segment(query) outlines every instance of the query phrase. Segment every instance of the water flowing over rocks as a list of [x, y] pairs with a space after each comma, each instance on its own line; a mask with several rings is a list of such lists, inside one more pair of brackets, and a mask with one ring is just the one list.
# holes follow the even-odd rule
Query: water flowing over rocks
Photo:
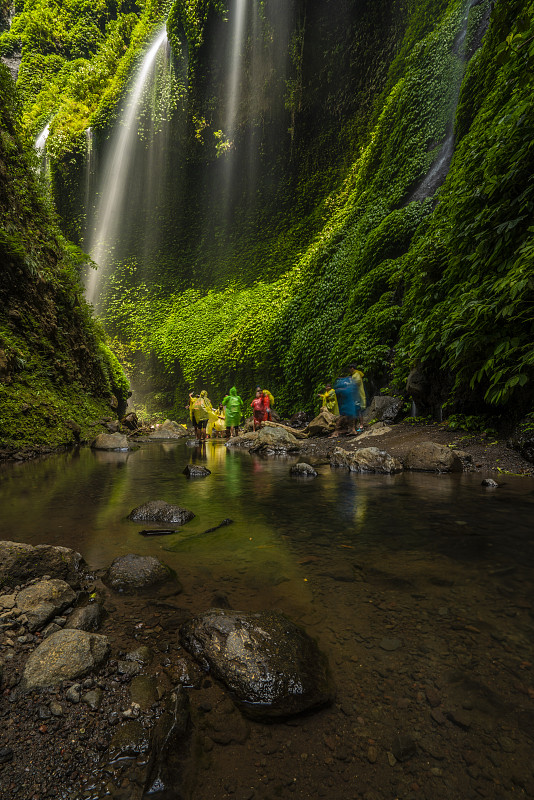
[[130, 445], [127, 436], [118, 432], [105, 434], [103, 433], [98, 435], [91, 445], [94, 450], [108, 450], [112, 451], [115, 450], [126, 451], [130, 449]]
[[353, 472], [367, 472], [389, 474], [397, 473], [402, 471], [402, 464], [387, 452], [374, 447], [367, 447], [351, 452], [337, 447], [332, 454], [330, 460], [331, 467], [343, 467], [348, 469]]
[[72, 604], [76, 598], [76, 594], [66, 582], [57, 579], [36, 582], [17, 593], [16, 605], [26, 616], [28, 620], [28, 628], [30, 632], [40, 629], [48, 621]]
[[450, 448], [433, 442], [427, 441], [418, 444], [411, 448], [404, 458], [404, 469], [424, 471], [449, 472], [461, 472], [463, 468], [461, 460]]
[[334, 693], [326, 658], [305, 631], [282, 614], [275, 612], [248, 613], [213, 609], [185, 623], [180, 632], [183, 645], [197, 660], [208, 665], [215, 676], [229, 688], [242, 711], [251, 718], [273, 718], [286, 717], [326, 704], [333, 699]]
[[142, 522], [165, 523], [182, 525], [194, 518], [195, 514], [187, 509], [160, 500], [155, 501], [150, 501], [132, 510], [128, 516], [128, 519], [135, 522]]
[[105, 582], [116, 591], [130, 592], [163, 583], [171, 579], [171, 570], [156, 558], [151, 556], [142, 556], [134, 554], [129, 554], [124, 556], [117, 557], [110, 566], [105, 577]]
[[61, 630], [50, 636], [32, 652], [26, 663], [21, 680], [21, 690], [28, 691], [38, 688], [44, 688], [58, 685], [63, 681], [83, 677], [102, 664], [108, 658], [110, 647], [107, 637], [97, 634], [74, 630]]
[[250, 450], [252, 452], [261, 454], [284, 453], [299, 449], [299, 441], [289, 432], [281, 427], [263, 427], [257, 434]]
[[62, 579], [74, 586], [78, 586], [86, 568], [85, 562], [80, 554], [70, 548], [47, 545], [41, 545], [33, 546], [21, 543], [8, 541], [0, 541], [0, 586], [11, 587], [24, 583], [29, 580], [47, 575]]

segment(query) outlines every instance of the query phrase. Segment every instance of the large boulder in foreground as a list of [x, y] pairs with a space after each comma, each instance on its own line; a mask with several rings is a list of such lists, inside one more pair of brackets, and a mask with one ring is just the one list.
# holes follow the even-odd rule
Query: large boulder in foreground
[[98, 435], [91, 445], [92, 448], [96, 450], [109, 450], [113, 451], [115, 450], [126, 451], [130, 449], [129, 442], [127, 436], [118, 432], [113, 433], [103, 434]]
[[321, 411], [319, 415], [310, 422], [305, 429], [305, 432], [309, 434], [310, 437], [317, 437], [326, 436], [333, 432], [335, 429], [337, 417], [328, 411]]
[[17, 608], [26, 614], [28, 621], [28, 630], [33, 631], [42, 628], [44, 624], [72, 604], [76, 598], [76, 594], [65, 581], [58, 579], [39, 581], [21, 590], [17, 595], [16, 602]]
[[64, 580], [74, 586], [78, 586], [83, 575], [86, 565], [81, 555], [75, 551], [69, 548], [46, 545], [33, 546], [21, 543], [8, 541], [0, 541], [0, 586], [12, 587], [46, 575]]
[[234, 699], [245, 714], [252, 718], [278, 718], [290, 716], [325, 704], [333, 699], [334, 693], [326, 658], [312, 638], [302, 629], [282, 614], [274, 612], [247, 613], [218, 609], [212, 609], [184, 624], [180, 632], [183, 645], [201, 663], [208, 664], [213, 674], [233, 692]]
[[194, 518], [195, 514], [189, 510], [176, 505], [170, 504], [160, 499], [155, 501], [150, 501], [132, 510], [128, 516], [128, 519], [135, 522], [166, 523], [180, 525], [184, 524]]
[[116, 591], [131, 592], [164, 583], [172, 577], [171, 570], [156, 558], [151, 556], [142, 556], [133, 554], [116, 557], [110, 566], [104, 579], [107, 584]]
[[66, 680], [71, 680], [85, 676], [102, 664], [109, 655], [110, 647], [107, 637], [97, 634], [76, 630], [60, 630], [50, 636], [35, 649], [29, 657], [24, 669], [21, 681], [21, 688], [26, 691], [39, 688], [45, 688], [55, 686]]
[[464, 469], [460, 459], [449, 447], [429, 441], [414, 445], [406, 455], [403, 460], [405, 469], [422, 471], [443, 472], [460, 472]]
[[272, 453], [284, 453], [299, 449], [299, 441], [289, 432], [281, 427], [269, 427], [262, 427], [257, 434], [252, 446], [250, 452], [267, 454]]
[[391, 474], [401, 472], [403, 468], [401, 463], [395, 458], [385, 451], [374, 447], [368, 447], [353, 451], [348, 451], [341, 448], [335, 448], [330, 458], [330, 463], [332, 467], [342, 467], [354, 472], [364, 473], [368, 472], [373, 473]]

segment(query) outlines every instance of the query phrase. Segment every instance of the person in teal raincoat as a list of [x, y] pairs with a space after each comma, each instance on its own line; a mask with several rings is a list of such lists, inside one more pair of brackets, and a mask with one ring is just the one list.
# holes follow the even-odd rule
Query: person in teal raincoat
[[231, 436], [237, 436], [239, 433], [239, 426], [243, 410], [243, 403], [242, 399], [237, 393], [236, 387], [235, 386], [230, 389], [229, 394], [222, 399], [222, 404], [225, 408], [226, 434], [227, 438]]

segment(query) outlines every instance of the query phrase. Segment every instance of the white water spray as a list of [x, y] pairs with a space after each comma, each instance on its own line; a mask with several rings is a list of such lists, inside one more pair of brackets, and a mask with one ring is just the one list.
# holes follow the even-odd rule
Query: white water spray
[[235, 6], [233, 27], [232, 34], [232, 46], [230, 68], [230, 76], [227, 101], [226, 126], [226, 132], [227, 138], [231, 141], [235, 133], [238, 107], [240, 98], [240, 84], [242, 77], [242, 67], [244, 44], [244, 37], [247, 7], [247, 0], [236, 0]]
[[142, 62], [127, 100], [127, 104], [122, 113], [118, 129], [112, 142], [109, 154], [104, 165], [103, 174], [96, 211], [96, 224], [89, 242], [89, 251], [92, 258], [98, 266], [99, 270], [91, 270], [86, 280], [86, 298], [89, 303], [97, 304], [103, 278], [110, 263], [122, 218], [122, 209], [126, 186], [137, 130], [136, 119], [140, 105], [144, 88], [158, 53], [167, 38], [166, 26], [159, 30]]

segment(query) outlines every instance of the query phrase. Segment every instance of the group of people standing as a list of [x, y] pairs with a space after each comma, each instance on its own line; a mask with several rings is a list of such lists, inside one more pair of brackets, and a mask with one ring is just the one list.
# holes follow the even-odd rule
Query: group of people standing
[[[237, 436], [244, 411], [244, 404], [234, 385], [215, 410], [205, 389], [199, 395], [189, 394], [189, 414], [195, 429], [195, 435], [198, 440], [204, 440], [211, 436]], [[366, 406], [366, 397], [363, 382], [363, 373], [354, 363], [348, 366], [348, 376], [337, 379], [333, 386], [327, 383], [323, 392], [318, 394], [321, 399], [321, 410], [326, 410], [337, 416], [345, 417], [348, 423], [347, 433], [352, 436], [364, 430], [362, 413]], [[257, 385], [254, 398], [250, 404], [253, 412], [253, 430], [259, 429], [267, 421], [272, 419], [272, 408], [275, 399], [270, 391]], [[355, 427], [358, 419], [358, 428]]]
[[[232, 387], [217, 409], [213, 407], [206, 390], [202, 390], [199, 395], [189, 394], [189, 414], [195, 429], [195, 437], [201, 441], [215, 435], [224, 435], [228, 438], [238, 435], [244, 408], [243, 400], [237, 393], [236, 387]], [[253, 425], [254, 429], [261, 427], [262, 423], [271, 419], [271, 407], [274, 403], [274, 398], [270, 391], [257, 386], [254, 399], [251, 404], [253, 411]]]
[[[348, 424], [347, 435], [353, 435], [363, 431], [363, 418], [362, 414], [366, 407], [366, 396], [363, 381], [363, 372], [354, 364], [350, 364], [348, 368], [349, 376], [336, 379], [333, 388], [331, 384], [326, 384], [324, 392], [318, 394], [321, 399], [321, 410], [326, 410], [335, 415], [346, 417]], [[356, 429], [356, 420], [358, 420], [358, 426]]]

